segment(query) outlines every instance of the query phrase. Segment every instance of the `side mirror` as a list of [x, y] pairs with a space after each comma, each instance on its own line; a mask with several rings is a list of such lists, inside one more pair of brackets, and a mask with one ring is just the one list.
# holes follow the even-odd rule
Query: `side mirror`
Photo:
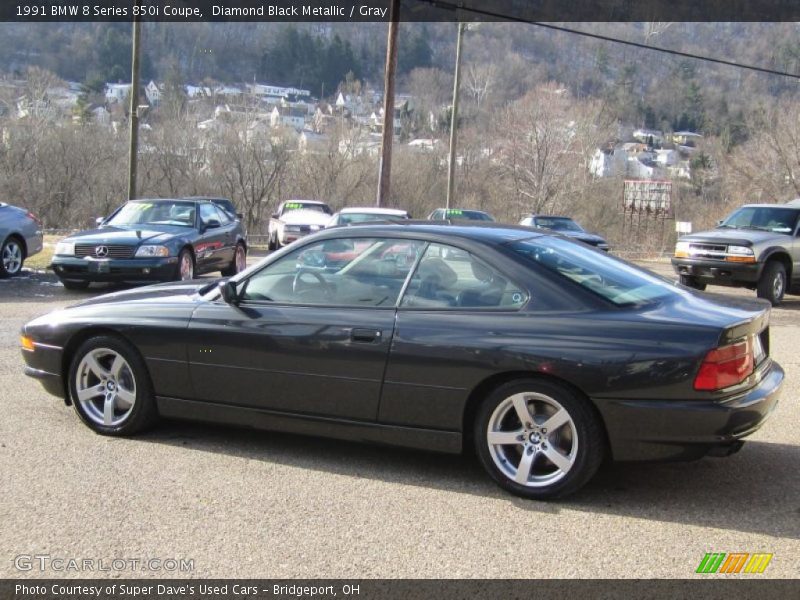
[[222, 225], [221, 224], [218, 219], [211, 219], [209, 220], [203, 224], [203, 229], [206, 230], [214, 228], [218, 228]]
[[236, 216], [239, 220], [243, 220], [244, 216], [243, 213], [236, 213]]
[[721, 226], [723, 224], [724, 220], [723, 219], [719, 219], [721, 220], [718, 220], [716, 224], [717, 226]]
[[222, 299], [228, 304], [233, 305], [238, 304], [239, 299], [236, 284], [229, 279], [218, 284]]
[[95, 222], [98, 227], [102, 225], [104, 223], [105, 219], [105, 217], [97, 217], [95, 220]]

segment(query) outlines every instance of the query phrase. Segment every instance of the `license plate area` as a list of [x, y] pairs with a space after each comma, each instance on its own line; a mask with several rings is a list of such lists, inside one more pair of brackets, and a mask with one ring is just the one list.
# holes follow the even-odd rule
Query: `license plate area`
[[88, 271], [91, 273], [110, 273], [110, 264], [108, 260], [96, 260], [88, 260]]

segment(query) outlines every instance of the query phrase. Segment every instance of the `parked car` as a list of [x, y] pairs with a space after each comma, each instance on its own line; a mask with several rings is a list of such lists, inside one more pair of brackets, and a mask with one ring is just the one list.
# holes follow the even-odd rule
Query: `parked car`
[[491, 222], [495, 221], [494, 217], [483, 211], [469, 209], [453, 208], [438, 208], [430, 213], [427, 220], [461, 220], [478, 221]]
[[[500, 486], [523, 497], [546, 498], [572, 493], [589, 481], [605, 457], [621, 460], [689, 459], [736, 452], [745, 437], [758, 429], [775, 407], [785, 373], [769, 355], [769, 307], [755, 301], [709, 297], [678, 285], [612, 256], [563, 237], [517, 227], [405, 223], [328, 229], [295, 243], [224, 282], [181, 282], [117, 292], [35, 319], [23, 327], [21, 340], [27, 375], [37, 378], [49, 392], [67, 400], [87, 426], [103, 435], [126, 436], [143, 430], [158, 417], [188, 419], [449, 452], [474, 447], [483, 467]], [[467, 254], [467, 261], [442, 258], [448, 248]]]
[[99, 228], [70, 235], [57, 243], [51, 267], [67, 289], [85, 289], [91, 282], [192, 280], [198, 274], [214, 271], [230, 276], [242, 271], [246, 265], [247, 244], [239, 221], [212, 201], [201, 199], [148, 199], [129, 201], [103, 220]]
[[278, 209], [272, 216], [268, 224], [268, 250], [274, 250], [299, 239], [309, 234], [323, 229], [326, 225], [333, 213], [330, 207], [324, 202], [311, 200], [289, 200], [281, 203]]
[[325, 227], [332, 227], [374, 221], [378, 221], [404, 219], [409, 219], [410, 217], [407, 211], [399, 209], [372, 207], [352, 207], [348, 208], [344, 208], [333, 215], [327, 223]]
[[695, 233], [680, 237], [676, 245], [672, 264], [682, 284], [702, 291], [709, 284], [722, 286], [743, 287], [756, 291], [758, 297], [770, 301], [773, 306], [780, 304], [786, 293], [800, 295], [800, 200], [781, 205], [771, 204], [750, 204], [742, 206], [720, 222], [714, 230]]
[[34, 214], [26, 209], [0, 202], [0, 277], [4, 278], [16, 275], [21, 271], [25, 260], [29, 257], [41, 251], [43, 246], [43, 239], [42, 224]]
[[609, 244], [604, 238], [596, 234], [588, 232], [573, 219], [565, 216], [551, 216], [531, 214], [521, 220], [519, 224], [528, 227], [533, 227], [547, 229], [588, 244], [605, 251], [609, 251]]

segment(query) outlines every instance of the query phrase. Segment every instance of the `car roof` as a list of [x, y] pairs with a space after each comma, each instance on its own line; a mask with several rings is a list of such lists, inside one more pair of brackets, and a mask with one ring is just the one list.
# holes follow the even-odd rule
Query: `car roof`
[[430, 236], [453, 237], [465, 238], [487, 242], [501, 243], [550, 235], [544, 229], [540, 232], [521, 226], [484, 222], [474, 224], [458, 221], [452, 224], [440, 221], [403, 220], [397, 221], [365, 222], [354, 227], [329, 229], [318, 235], [335, 237], [352, 235], [357, 232], [359, 236], [379, 235], [400, 236], [406, 234]]
[[127, 201], [130, 202], [146, 202], [150, 203], [173, 202], [194, 202], [194, 203], [206, 201], [211, 201], [211, 198], [136, 198]]
[[572, 217], [561, 215], [547, 215], [531, 213], [524, 218], [542, 218], [563, 219], [574, 220], [574, 217]]
[[323, 201], [316, 200], [300, 199], [290, 199], [282, 202], [282, 204], [293, 202], [297, 202], [311, 204], [326, 205], [327, 207], [327, 203]]
[[800, 199], [786, 203], [782, 204], [774, 203], [755, 203], [745, 204], [739, 207], [740, 208], [800, 208]]
[[408, 214], [406, 210], [390, 208], [372, 207], [348, 207], [340, 209], [339, 213], [342, 214], [363, 213], [370, 214], [402, 215]]
[[439, 210], [448, 211], [467, 211], [486, 214], [491, 214], [486, 211], [478, 209], [471, 208], [449, 207], [451, 208], [442, 207], [437, 208], [433, 211]]

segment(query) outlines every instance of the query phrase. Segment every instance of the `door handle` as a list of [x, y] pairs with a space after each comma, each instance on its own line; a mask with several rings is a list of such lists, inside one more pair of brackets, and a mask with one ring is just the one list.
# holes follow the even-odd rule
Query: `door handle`
[[380, 341], [383, 333], [379, 330], [370, 329], [354, 328], [351, 332], [351, 339], [353, 342], [366, 343], [372, 343]]

